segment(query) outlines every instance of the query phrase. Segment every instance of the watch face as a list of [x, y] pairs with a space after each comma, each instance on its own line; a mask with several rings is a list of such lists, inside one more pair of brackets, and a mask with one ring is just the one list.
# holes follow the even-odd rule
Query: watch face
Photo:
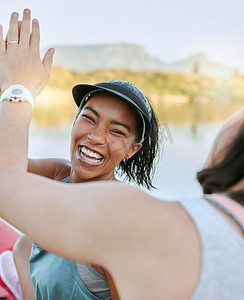
[[15, 87], [17, 88], [14, 88], [11, 92], [10, 100], [15, 101], [21, 101], [22, 99], [23, 94], [23, 90], [19, 88]]
[[16, 96], [18, 96], [22, 94], [23, 93], [22, 89], [16, 88], [12, 90], [12, 94]]

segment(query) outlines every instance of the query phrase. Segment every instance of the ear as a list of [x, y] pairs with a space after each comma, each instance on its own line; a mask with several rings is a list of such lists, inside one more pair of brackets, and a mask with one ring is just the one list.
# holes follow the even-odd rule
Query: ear
[[141, 149], [142, 145], [142, 143], [136, 143], [132, 145], [127, 154], [124, 158], [127, 159], [131, 158], [131, 157]]

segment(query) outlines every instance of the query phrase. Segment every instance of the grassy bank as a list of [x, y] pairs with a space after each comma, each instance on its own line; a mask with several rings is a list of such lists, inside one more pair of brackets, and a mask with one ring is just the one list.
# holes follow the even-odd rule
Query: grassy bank
[[244, 77], [237, 77], [227, 80], [199, 76], [196, 74], [185, 74], [153, 72], [134, 72], [127, 70], [98, 70], [94, 72], [73, 72], [57, 67], [53, 67], [51, 78], [47, 87], [39, 97], [33, 116], [40, 125], [47, 126], [55, 126], [74, 118], [77, 110], [72, 98], [71, 91], [73, 86], [80, 83], [88, 83], [92, 84], [108, 80], [119, 79], [132, 82], [145, 92], [150, 100], [161, 122], [167, 121], [173, 123], [190, 123], [193, 127], [196, 122], [219, 122], [244, 105]]

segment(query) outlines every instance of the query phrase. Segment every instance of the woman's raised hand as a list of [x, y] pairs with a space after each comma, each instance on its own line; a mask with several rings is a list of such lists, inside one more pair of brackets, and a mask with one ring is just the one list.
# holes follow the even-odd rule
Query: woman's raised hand
[[38, 21], [35, 19], [31, 21], [31, 14], [29, 9], [24, 9], [23, 18], [22, 22], [18, 22], [18, 14], [14, 12], [11, 16], [6, 42], [3, 37], [3, 29], [0, 25], [0, 87], [2, 91], [14, 84], [20, 84], [28, 88], [34, 97], [40, 93], [47, 83], [49, 79], [54, 51], [52, 48], [47, 51], [42, 61], [40, 57], [40, 34]]

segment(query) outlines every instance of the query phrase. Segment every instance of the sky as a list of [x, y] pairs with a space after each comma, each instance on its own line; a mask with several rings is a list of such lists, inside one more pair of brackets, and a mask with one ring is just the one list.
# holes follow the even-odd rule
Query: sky
[[6, 32], [11, 12], [16, 11], [22, 14], [23, 8], [30, 8], [32, 12], [32, 17], [39, 20], [41, 28], [41, 49], [58, 45], [74, 44], [79, 45], [88, 45], [122, 43], [131, 43], [143, 46], [149, 54], [166, 62], [172, 62], [189, 57], [194, 54], [205, 53], [210, 60], [226, 64], [228, 66], [234, 67], [244, 72], [244, 0], [238, 0], [125, 0], [121, 1], [111, 0], [59, 0], [55, 1], [49, 0], [1, 0], [0, 22], [4, 27]]

